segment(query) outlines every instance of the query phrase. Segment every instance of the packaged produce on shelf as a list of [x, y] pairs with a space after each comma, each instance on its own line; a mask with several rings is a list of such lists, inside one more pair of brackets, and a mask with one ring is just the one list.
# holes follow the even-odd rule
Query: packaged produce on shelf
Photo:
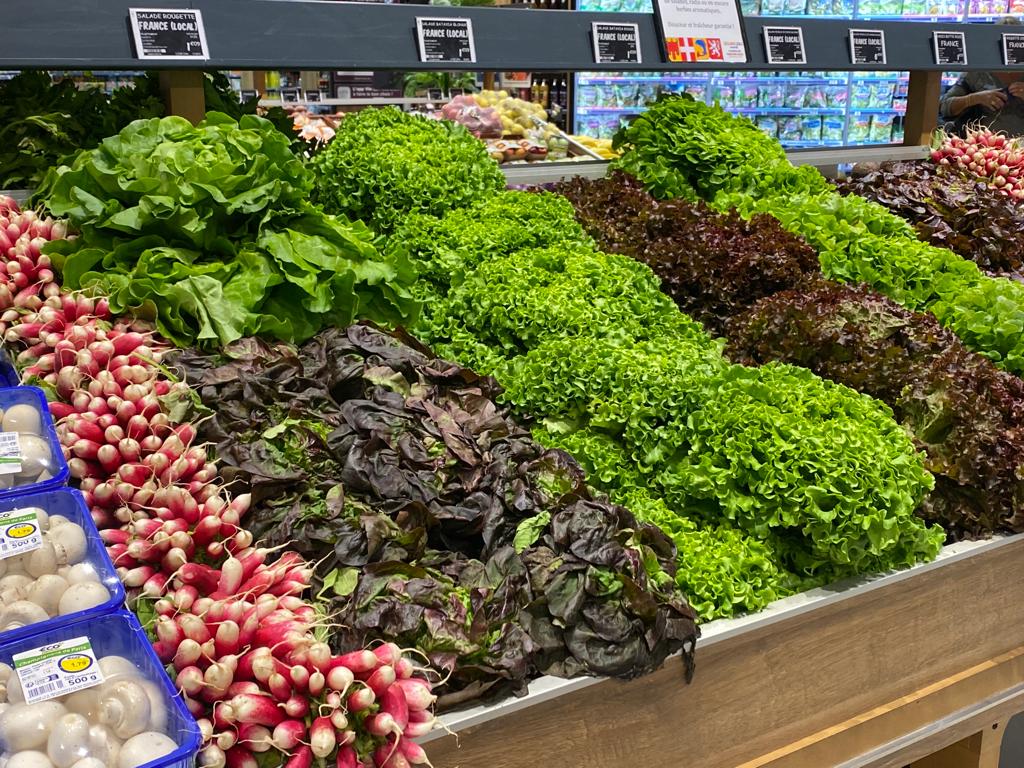
[[202, 739], [195, 719], [189, 714], [153, 652], [144, 630], [130, 613], [123, 611], [76, 622], [21, 639], [0, 641], [0, 677], [3, 683], [3, 711], [0, 715], [0, 758], [13, 766], [81, 766], [91, 768], [192, 768]]
[[39, 388], [18, 386], [0, 389], [0, 500], [16, 495], [59, 487], [67, 482], [69, 471], [48, 408], [45, 394]]
[[612, 159], [619, 154], [612, 148], [612, 138], [599, 138], [583, 135], [572, 136], [573, 140], [599, 155], [604, 159]]
[[84, 618], [91, 618], [117, 610], [124, 601], [124, 590], [98, 534], [82, 496], [78, 491], [62, 488], [40, 493], [29, 493], [0, 501], [0, 521], [5, 531], [0, 553], [0, 638], [8, 642], [55, 629]]

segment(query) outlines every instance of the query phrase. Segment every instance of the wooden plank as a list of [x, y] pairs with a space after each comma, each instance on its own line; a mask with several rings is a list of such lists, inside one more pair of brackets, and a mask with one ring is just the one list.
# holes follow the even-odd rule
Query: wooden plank
[[941, 90], [941, 72], [913, 70], [909, 73], [907, 108], [904, 124], [904, 145], [929, 145], [933, 134], [937, 126], [940, 94]]
[[1002, 721], [982, 730], [935, 753], [912, 763], [910, 768], [999, 768], [1002, 737], [1006, 721]]
[[[698, 649], [696, 679], [684, 686], [678, 659], [648, 677], [628, 682], [606, 681], [459, 732], [460, 749], [452, 736], [430, 743], [431, 758], [437, 768], [499, 766], [523, 768], [546, 764], [554, 755], [572, 756], [570, 764], [599, 768], [641, 764], [648, 768], [733, 768], [741, 764], [817, 768], [852, 760], [870, 749], [1024, 683], [1024, 649], [1019, 648], [1024, 620], [1024, 602], [1016, 598], [1015, 585], [1024, 577], [1024, 540], [1014, 542], [842, 601]], [[799, 751], [787, 752], [787, 746], [807, 739]], [[800, 751], [812, 761], [801, 763]], [[886, 726], [872, 735], [875, 724]]]
[[201, 71], [185, 70], [170, 70], [160, 72], [160, 84], [166, 105], [168, 114], [183, 117], [194, 124], [203, 120], [205, 113], [204, 75]]

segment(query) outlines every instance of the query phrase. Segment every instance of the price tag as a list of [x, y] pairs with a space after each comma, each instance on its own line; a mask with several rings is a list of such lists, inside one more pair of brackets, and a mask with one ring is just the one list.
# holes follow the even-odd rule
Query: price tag
[[884, 31], [876, 30], [849, 29], [849, 36], [851, 63], [856, 64], [886, 64], [886, 53]]
[[623, 63], [638, 64], [642, 62], [640, 48], [638, 28], [637, 24], [593, 22], [592, 27], [592, 32], [595, 63]]
[[320, 102], [322, 99], [322, 95], [320, 91], [316, 90], [317, 91], [306, 91], [306, 101], [311, 103], [316, 102]]
[[281, 98], [283, 103], [299, 103], [302, 98], [302, 89], [297, 87], [293, 88], [281, 88]]
[[56, 698], [103, 683], [105, 679], [88, 637], [78, 637], [13, 655], [13, 660], [23, 691], [26, 703], [30, 704]]
[[470, 18], [416, 17], [420, 62], [429, 62], [476, 63], [476, 58], [472, 24]]
[[131, 8], [129, 12], [137, 59], [143, 60], [168, 60], [209, 59], [209, 55], [201, 11], [197, 9], [169, 9]]
[[1004, 33], [1002, 37], [1004, 64], [1007, 66], [1015, 66], [1024, 65], [1024, 34], [1014, 33]]
[[934, 31], [933, 40], [936, 65], [953, 65], [966, 66], [968, 62], [967, 57], [965, 34], [960, 32]]
[[34, 508], [21, 508], [0, 513], [0, 560], [33, 551], [42, 547], [42, 535], [37, 513]]
[[19, 435], [17, 432], [0, 432], [0, 475], [15, 474], [22, 472], [22, 458]]
[[745, 35], [738, 0], [654, 0], [655, 18], [665, 55], [669, 62], [744, 62], [748, 61]]
[[257, 91], [253, 89], [242, 89], [240, 92], [240, 102], [247, 102], [252, 100], [258, 98], [259, 95]]
[[803, 36], [801, 27], [764, 27], [763, 31], [768, 64], [806, 64], [806, 57]]

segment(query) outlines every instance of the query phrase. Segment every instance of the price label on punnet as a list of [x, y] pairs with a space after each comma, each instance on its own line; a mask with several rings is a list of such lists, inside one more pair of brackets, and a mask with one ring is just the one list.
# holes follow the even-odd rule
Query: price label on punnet
[[83, 636], [43, 646], [13, 655], [12, 660], [24, 693], [26, 703], [31, 704], [59, 697], [103, 683], [105, 679], [88, 637]]

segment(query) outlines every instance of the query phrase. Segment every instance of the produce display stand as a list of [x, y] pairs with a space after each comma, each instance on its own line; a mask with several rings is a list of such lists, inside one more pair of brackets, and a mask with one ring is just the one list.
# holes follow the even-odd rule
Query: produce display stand
[[857, 583], [836, 585], [781, 600], [754, 616], [711, 622], [702, 628], [693, 683], [684, 684], [681, 659], [672, 659], [656, 673], [633, 681], [540, 679], [526, 697], [450, 715], [444, 720], [452, 733], [430, 742], [430, 756], [436, 768], [492, 766], [523, 768], [553, 764], [602, 768], [642, 765], [646, 768], [898, 768], [997, 768], [1003, 727], [1010, 716], [1024, 709], [1024, 605], [1016, 596], [1016, 585], [1024, 573], [1024, 535], [949, 545], [935, 562]]
[[[534, 681], [529, 696], [446, 716], [451, 733], [431, 740], [430, 755], [436, 768], [513, 768], [552, 765], [599, 768], [643, 765], [647, 768], [903, 768], [996, 768], [1004, 723], [1024, 707], [1024, 606], [1016, 586], [1024, 580], [1024, 535], [953, 545], [936, 562], [855, 584], [839, 585], [785, 599], [754, 616], [704, 625], [693, 683], [685, 684], [681, 660], [674, 659], [650, 676], [628, 682], [593, 679]], [[147, 7], [190, 7], [202, 10], [211, 57], [200, 66], [213, 70], [329, 70], [624, 71], [631, 66], [594, 64], [590, 33], [592, 21], [637, 23], [645, 60], [635, 70], [785, 70], [767, 63], [761, 42], [763, 26], [785, 24], [802, 27], [808, 61], [789, 69], [911, 71], [904, 148], [817, 150], [790, 155], [794, 160], [825, 167], [862, 160], [922, 156], [935, 125], [941, 71], [1002, 69], [1000, 27], [978, 25], [872, 21], [890, 43], [886, 65], [851, 66], [846, 35], [863, 20], [746, 18], [749, 63], [658, 63], [657, 28], [652, 15], [546, 11], [516, 13], [496, 8], [454, 8], [294, 0], [149, 0]], [[204, 112], [202, 77], [194, 62], [138, 62], [127, 27], [127, 4], [110, 0], [15, 0], [10, 11], [19, 29], [0, 48], [0, 69], [135, 69], [161, 67], [164, 90], [171, 111], [197, 121]], [[420, 63], [414, 33], [416, 15], [470, 17], [479, 58], [473, 64]], [[603, 162], [507, 168], [509, 183], [538, 183], [580, 173], [603, 175]], [[936, 65], [931, 34], [937, 29], [964, 32], [970, 66]]]

